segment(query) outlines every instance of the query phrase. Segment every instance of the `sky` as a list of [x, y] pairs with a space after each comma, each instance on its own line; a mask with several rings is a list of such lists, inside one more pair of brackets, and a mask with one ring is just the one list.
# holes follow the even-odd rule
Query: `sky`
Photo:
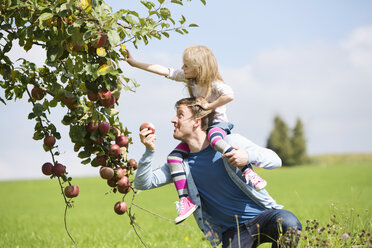
[[[223, 79], [235, 91], [235, 99], [227, 105], [227, 113], [230, 121], [235, 125], [233, 132], [239, 133], [259, 145], [264, 146], [272, 128], [275, 115], [280, 115], [290, 128], [294, 127], [297, 118], [301, 119], [304, 125], [308, 153], [312, 155], [342, 153], [372, 153], [372, 147], [372, 41], [372, 2], [368, 0], [347, 1], [343, 0], [282, 1], [222, 0], [207, 0], [206, 6], [196, 0], [185, 2], [183, 7], [176, 5], [168, 5], [177, 21], [182, 13], [189, 23], [197, 23], [199, 27], [190, 29], [187, 35], [172, 33], [169, 39], [151, 40], [147, 46], [141, 44], [138, 49], [126, 43], [134, 58], [140, 61], [178, 68], [182, 67], [182, 52], [189, 45], [204, 45], [210, 48], [216, 56]], [[141, 85], [136, 92], [126, 92], [121, 95], [118, 108], [121, 121], [132, 133], [133, 143], [129, 148], [129, 157], [139, 159], [145, 150], [138, 137], [138, 129], [142, 122], [152, 122], [156, 128], [156, 163], [163, 164], [167, 155], [178, 142], [172, 138], [173, 127], [170, 121], [175, 114], [174, 103], [179, 99], [187, 96], [187, 89], [180, 83], [171, 81], [163, 77], [136, 69], [123, 62], [121, 66], [126, 76], [136, 79]], [[32, 107], [24, 100], [12, 102], [0, 106], [0, 132], [2, 139], [0, 146], [0, 180], [47, 178], [41, 174], [41, 165], [51, 160], [50, 155], [43, 150], [41, 141], [32, 141], [34, 122], [26, 118]], [[59, 123], [66, 110], [58, 109], [50, 117], [55, 122], [63, 138], [57, 142], [60, 154], [58, 161], [66, 166], [70, 177], [98, 176], [98, 169], [80, 163], [69, 139], [67, 127]], [[11, 50], [11, 59], [25, 57], [39, 64], [43, 63], [46, 55], [37, 48], [25, 53], [19, 49]], [[144, 10], [136, 1], [123, 1], [108, 0], [115, 11], [125, 7], [140, 12]], [[0, 97], [5, 93], [0, 90]]]

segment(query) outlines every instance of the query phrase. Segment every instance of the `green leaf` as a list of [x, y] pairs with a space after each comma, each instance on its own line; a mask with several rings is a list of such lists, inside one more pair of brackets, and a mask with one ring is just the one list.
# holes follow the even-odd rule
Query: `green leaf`
[[176, 4], [183, 5], [182, 0], [172, 0], [171, 2]]
[[91, 158], [89, 158], [84, 160], [81, 162], [81, 163], [85, 165], [90, 163], [91, 162]]
[[184, 24], [186, 22], [186, 18], [182, 15], [182, 17], [180, 21], [179, 20], [180, 24]]
[[141, 1], [141, 2], [144, 6], [150, 10], [151, 9], [156, 6], [155, 5], [155, 4], [149, 1]]
[[33, 108], [33, 114], [38, 117], [42, 115], [43, 113], [43, 108], [42, 104], [36, 103]]
[[106, 64], [103, 65], [99, 67], [97, 73], [99, 74], [97, 75], [101, 75], [103, 76], [110, 72], [111, 70], [112, 72], [112, 67]]
[[72, 142], [75, 143], [82, 143], [87, 133], [86, 128], [82, 126], [76, 125], [77, 126], [72, 126], [71, 125], [69, 134]]
[[108, 38], [111, 45], [113, 47], [117, 46], [120, 42], [120, 36], [117, 31], [113, 30], [110, 30], [108, 33]]
[[109, 115], [112, 116], [114, 116], [120, 113], [119, 112], [117, 109], [113, 108], [108, 108], [110, 109], [105, 108], [105, 112]]
[[200, 27], [196, 24], [190, 24], [189, 27]]
[[81, 158], [86, 158], [90, 157], [91, 153], [87, 151], [82, 151], [78, 153], [78, 157]]
[[40, 140], [44, 138], [44, 134], [39, 132], [35, 132], [33, 136], [33, 139], [36, 140]]
[[54, 16], [53, 13], [44, 13], [40, 15], [38, 19], [40, 22], [50, 19]]

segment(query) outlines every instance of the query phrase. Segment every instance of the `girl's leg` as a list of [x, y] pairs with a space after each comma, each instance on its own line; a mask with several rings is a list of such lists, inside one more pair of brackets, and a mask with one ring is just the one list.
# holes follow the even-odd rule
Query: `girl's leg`
[[226, 132], [222, 129], [218, 127], [214, 127], [208, 130], [208, 139], [212, 148], [217, 151], [223, 154], [227, 152], [229, 152], [233, 150], [233, 149], [228, 143], [224, 141], [225, 135], [226, 137]]
[[187, 144], [182, 142], [168, 155], [167, 160], [168, 166], [170, 170], [173, 181], [177, 190], [178, 195], [181, 200], [182, 197], [186, 197], [189, 196], [188, 189], [187, 191], [187, 186], [186, 175], [182, 165], [183, 161], [183, 159], [187, 156], [189, 152], [189, 148]]
[[[208, 130], [208, 139], [213, 149], [223, 154], [232, 151], [233, 149], [224, 139], [226, 135], [226, 132], [222, 129], [218, 127], [214, 127]], [[249, 181], [254, 187], [257, 191], [258, 191], [264, 188], [267, 184], [267, 182], [263, 179], [256, 173], [250, 168], [246, 165], [242, 170], [244, 176], [248, 185]]]
[[186, 175], [182, 165], [183, 159], [188, 156], [189, 150], [189, 146], [185, 143], [180, 143], [168, 156], [167, 161], [171, 174], [172, 178], [178, 194], [180, 200], [177, 204], [178, 216], [175, 220], [176, 224], [180, 223], [193, 213], [197, 208], [197, 207], [191, 200], [188, 193]]

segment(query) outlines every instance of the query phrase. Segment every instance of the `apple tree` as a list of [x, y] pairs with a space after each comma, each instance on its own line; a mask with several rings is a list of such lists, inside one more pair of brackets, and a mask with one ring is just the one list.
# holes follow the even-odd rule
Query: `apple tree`
[[[48, 117], [58, 105], [66, 110], [60, 121], [69, 127], [69, 135], [75, 151], [83, 164], [89, 164], [94, 167], [101, 167], [100, 174], [115, 191], [125, 194], [131, 189], [131, 182], [128, 178], [137, 167], [136, 162], [126, 156], [131, 142], [130, 131], [122, 125], [116, 107], [119, 103], [121, 95], [130, 90], [134, 90], [138, 85], [134, 79], [126, 78], [118, 63], [126, 57], [126, 43], [131, 43], [136, 47], [142, 44], [146, 45], [153, 39], [169, 38], [170, 33], [175, 32], [186, 34], [189, 27], [198, 26], [194, 24], [187, 24], [183, 15], [176, 22], [167, 5], [184, 5], [184, 0], [173, 0], [167, 3], [163, 0], [140, 1], [146, 13], [143, 17], [134, 10], [124, 9], [114, 12], [110, 6], [102, 0], [0, 0], [0, 85], [4, 92], [0, 100], [5, 106], [7, 101], [27, 98], [32, 110], [27, 117], [35, 121], [33, 140], [44, 140], [43, 149], [51, 154], [52, 162], [45, 162], [42, 166], [42, 172], [52, 178], [58, 178], [67, 207], [71, 203], [67, 198], [77, 197], [79, 191], [78, 187], [72, 184], [63, 161], [58, 161], [59, 152], [56, 148], [61, 135]], [[16, 63], [9, 58], [8, 54], [16, 44], [28, 52], [34, 45], [46, 50], [46, 62], [41, 66], [22, 58]], [[121, 213], [127, 208], [121, 203], [114, 208], [117, 213]]]

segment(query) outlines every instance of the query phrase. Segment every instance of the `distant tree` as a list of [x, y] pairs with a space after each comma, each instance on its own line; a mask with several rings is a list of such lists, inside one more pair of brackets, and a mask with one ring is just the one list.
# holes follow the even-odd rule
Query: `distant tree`
[[298, 118], [296, 122], [296, 124], [292, 132], [291, 141], [292, 150], [292, 154], [293, 160], [295, 164], [302, 164], [306, 162], [307, 158], [306, 145], [306, 141], [304, 135], [304, 129], [303, 124], [299, 118]]
[[274, 119], [274, 127], [270, 134], [270, 135], [267, 141], [267, 148], [271, 149], [277, 153], [278, 155], [282, 160], [283, 165], [293, 165], [294, 163], [293, 159], [292, 158], [292, 146], [291, 141], [289, 137], [289, 131], [290, 131], [286, 123], [282, 120], [280, 116], [276, 116]]

